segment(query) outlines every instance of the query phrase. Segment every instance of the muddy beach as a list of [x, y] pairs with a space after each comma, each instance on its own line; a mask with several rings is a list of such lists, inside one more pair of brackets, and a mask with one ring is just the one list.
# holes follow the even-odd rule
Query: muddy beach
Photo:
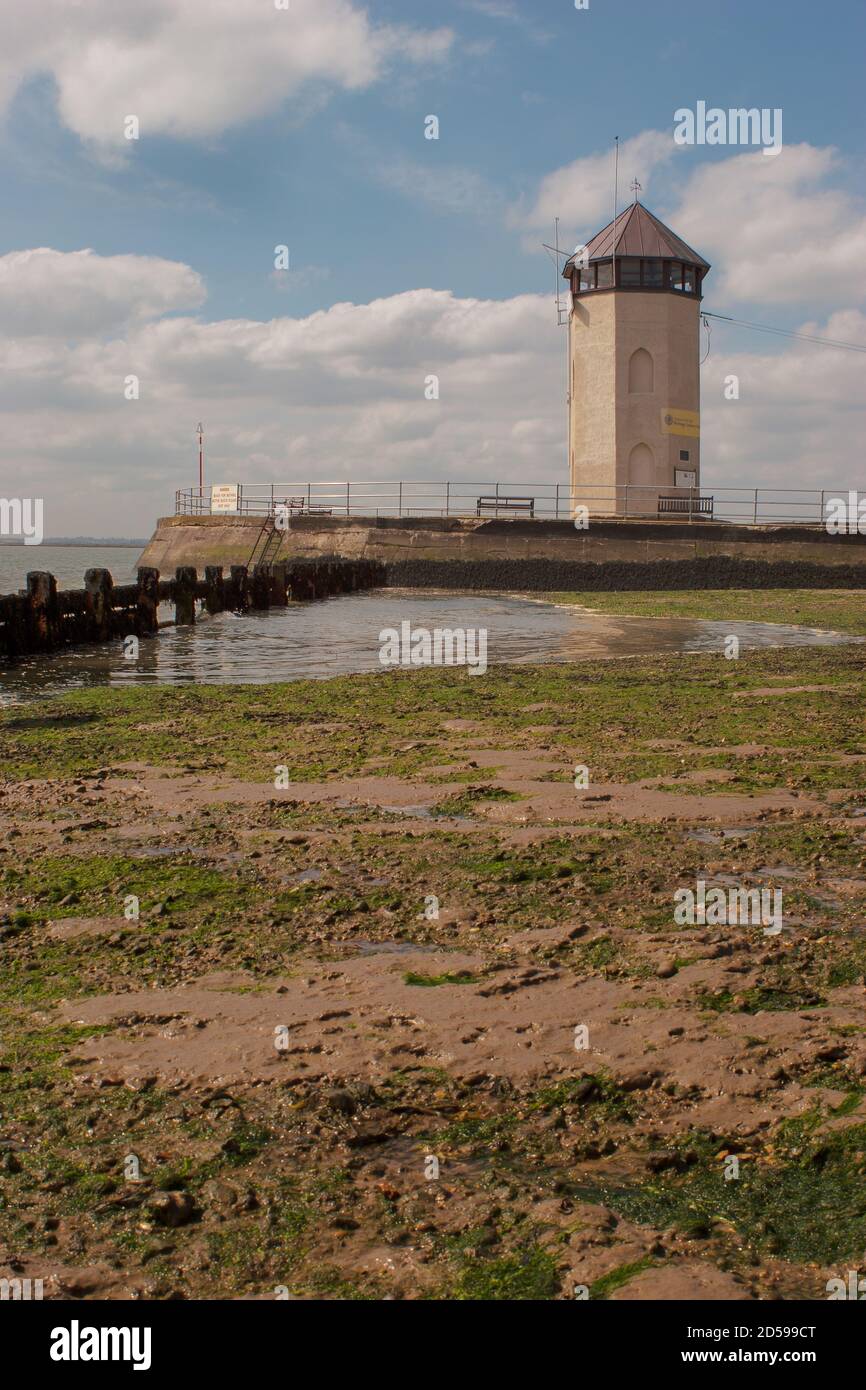
[[[239, 1298], [432, 1299], [825, 1299], [827, 1282], [858, 1266], [866, 1246], [866, 752], [863, 648], [855, 644], [682, 654], [491, 667], [482, 678], [451, 670], [398, 671], [269, 685], [94, 687], [3, 710], [0, 1125], [0, 1277], [43, 1278], [47, 1298]], [[676, 923], [673, 895], [696, 885], [782, 890], [783, 929], [771, 936], [759, 921]], [[827, 625], [863, 635], [860, 595], [827, 597]], [[761, 595], [762, 621], [796, 622], [794, 597]], [[820, 625], [821, 595], [811, 595], [806, 620]]]

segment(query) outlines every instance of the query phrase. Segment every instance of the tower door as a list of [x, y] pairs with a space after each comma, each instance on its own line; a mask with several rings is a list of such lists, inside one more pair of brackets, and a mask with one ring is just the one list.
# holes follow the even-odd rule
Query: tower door
[[629, 455], [628, 470], [628, 479], [627, 510], [629, 514], [656, 515], [658, 506], [658, 490], [656, 484], [656, 472], [653, 452], [647, 444], [639, 443], [633, 447]]

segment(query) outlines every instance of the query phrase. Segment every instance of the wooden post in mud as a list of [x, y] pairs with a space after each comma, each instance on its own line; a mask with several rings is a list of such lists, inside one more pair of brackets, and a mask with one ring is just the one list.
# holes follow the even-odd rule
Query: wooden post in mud
[[255, 564], [253, 571], [250, 587], [251, 606], [255, 609], [267, 609], [270, 605], [270, 578], [269, 567], [265, 564]]
[[2, 654], [5, 661], [11, 664], [16, 659], [21, 649], [23, 633], [19, 595], [7, 595], [0, 597], [0, 638]]
[[106, 569], [92, 568], [85, 572], [85, 608], [88, 636], [93, 640], [103, 641], [109, 639], [111, 635], [113, 580], [110, 572]]
[[224, 608], [223, 575], [223, 566], [205, 566], [205, 580], [206, 588], [205, 607], [207, 612], [212, 615], [222, 612]]
[[138, 593], [136, 607], [136, 630], [139, 635], [144, 636], [155, 634], [158, 630], [159, 570], [149, 567], [140, 567], [137, 572]]
[[245, 565], [232, 566], [227, 580], [220, 566], [207, 566], [205, 582], [199, 583], [195, 566], [177, 568], [174, 580], [160, 580], [157, 568], [140, 567], [136, 582], [115, 587], [109, 570], [93, 568], [86, 572], [84, 589], [58, 592], [55, 578], [48, 572], [30, 572], [25, 591], [0, 596], [0, 662], [8, 665], [27, 652], [41, 652], [93, 642], [102, 642], [132, 633], [146, 636], [158, 632], [158, 603], [170, 601], [175, 605], [175, 621], [180, 625], [195, 624], [197, 598], [203, 598], [211, 614], [227, 609], [243, 613], [252, 605], [258, 610], [287, 603], [289, 592], [292, 599], [306, 601], [383, 584], [388, 576], [382, 563], [363, 560], [307, 559], [258, 565], [251, 578]]
[[287, 586], [286, 561], [277, 561], [270, 566], [271, 576], [271, 603], [277, 606], [287, 606]]
[[59, 632], [58, 619], [59, 615], [56, 580], [50, 572], [28, 572], [26, 581], [27, 585], [26, 594], [27, 606], [26, 623], [31, 650], [51, 650], [57, 643]]
[[230, 606], [233, 611], [245, 612], [249, 606], [249, 587], [247, 567], [242, 565], [234, 566], [230, 567], [230, 587], [231, 591]]
[[197, 576], [196, 568], [191, 566], [184, 566], [176, 569], [173, 591], [175, 606], [175, 621], [177, 625], [193, 625], [195, 621], [195, 611]]
[[293, 567], [290, 577], [291, 594], [293, 599], [304, 601], [315, 599], [317, 596], [314, 578], [310, 567], [297, 564]]

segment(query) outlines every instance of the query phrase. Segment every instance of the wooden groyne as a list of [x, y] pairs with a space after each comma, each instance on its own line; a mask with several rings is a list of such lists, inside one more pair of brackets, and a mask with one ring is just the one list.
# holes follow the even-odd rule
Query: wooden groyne
[[[199, 603], [208, 614], [232, 611], [264, 610], [294, 601], [309, 601], [376, 587], [385, 583], [385, 566], [376, 560], [327, 558], [258, 564], [251, 571], [244, 565], [232, 565], [227, 575], [221, 566], [207, 566], [201, 580], [195, 567], [179, 567], [172, 578], [161, 578], [157, 568], [140, 567], [135, 583], [116, 586], [108, 569], [87, 569], [82, 590], [58, 590], [55, 577], [50, 572], [28, 572], [26, 590], [0, 597], [0, 663], [8, 665], [25, 656], [85, 644], [103, 642], [132, 635], [146, 637], [155, 635], [161, 626], [195, 624]], [[160, 621], [159, 608], [162, 603], [174, 606], [174, 618]]]

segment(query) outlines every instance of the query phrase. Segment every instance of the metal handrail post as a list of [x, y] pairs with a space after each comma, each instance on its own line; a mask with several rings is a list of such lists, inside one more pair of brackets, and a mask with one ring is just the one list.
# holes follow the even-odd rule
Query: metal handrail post
[[445, 513], [447, 517], [449, 515], [450, 501], [450, 481], [446, 481], [446, 509]]
[[753, 523], [753, 524], [757, 524], [758, 507], [758, 489], [755, 487], [754, 494]]

